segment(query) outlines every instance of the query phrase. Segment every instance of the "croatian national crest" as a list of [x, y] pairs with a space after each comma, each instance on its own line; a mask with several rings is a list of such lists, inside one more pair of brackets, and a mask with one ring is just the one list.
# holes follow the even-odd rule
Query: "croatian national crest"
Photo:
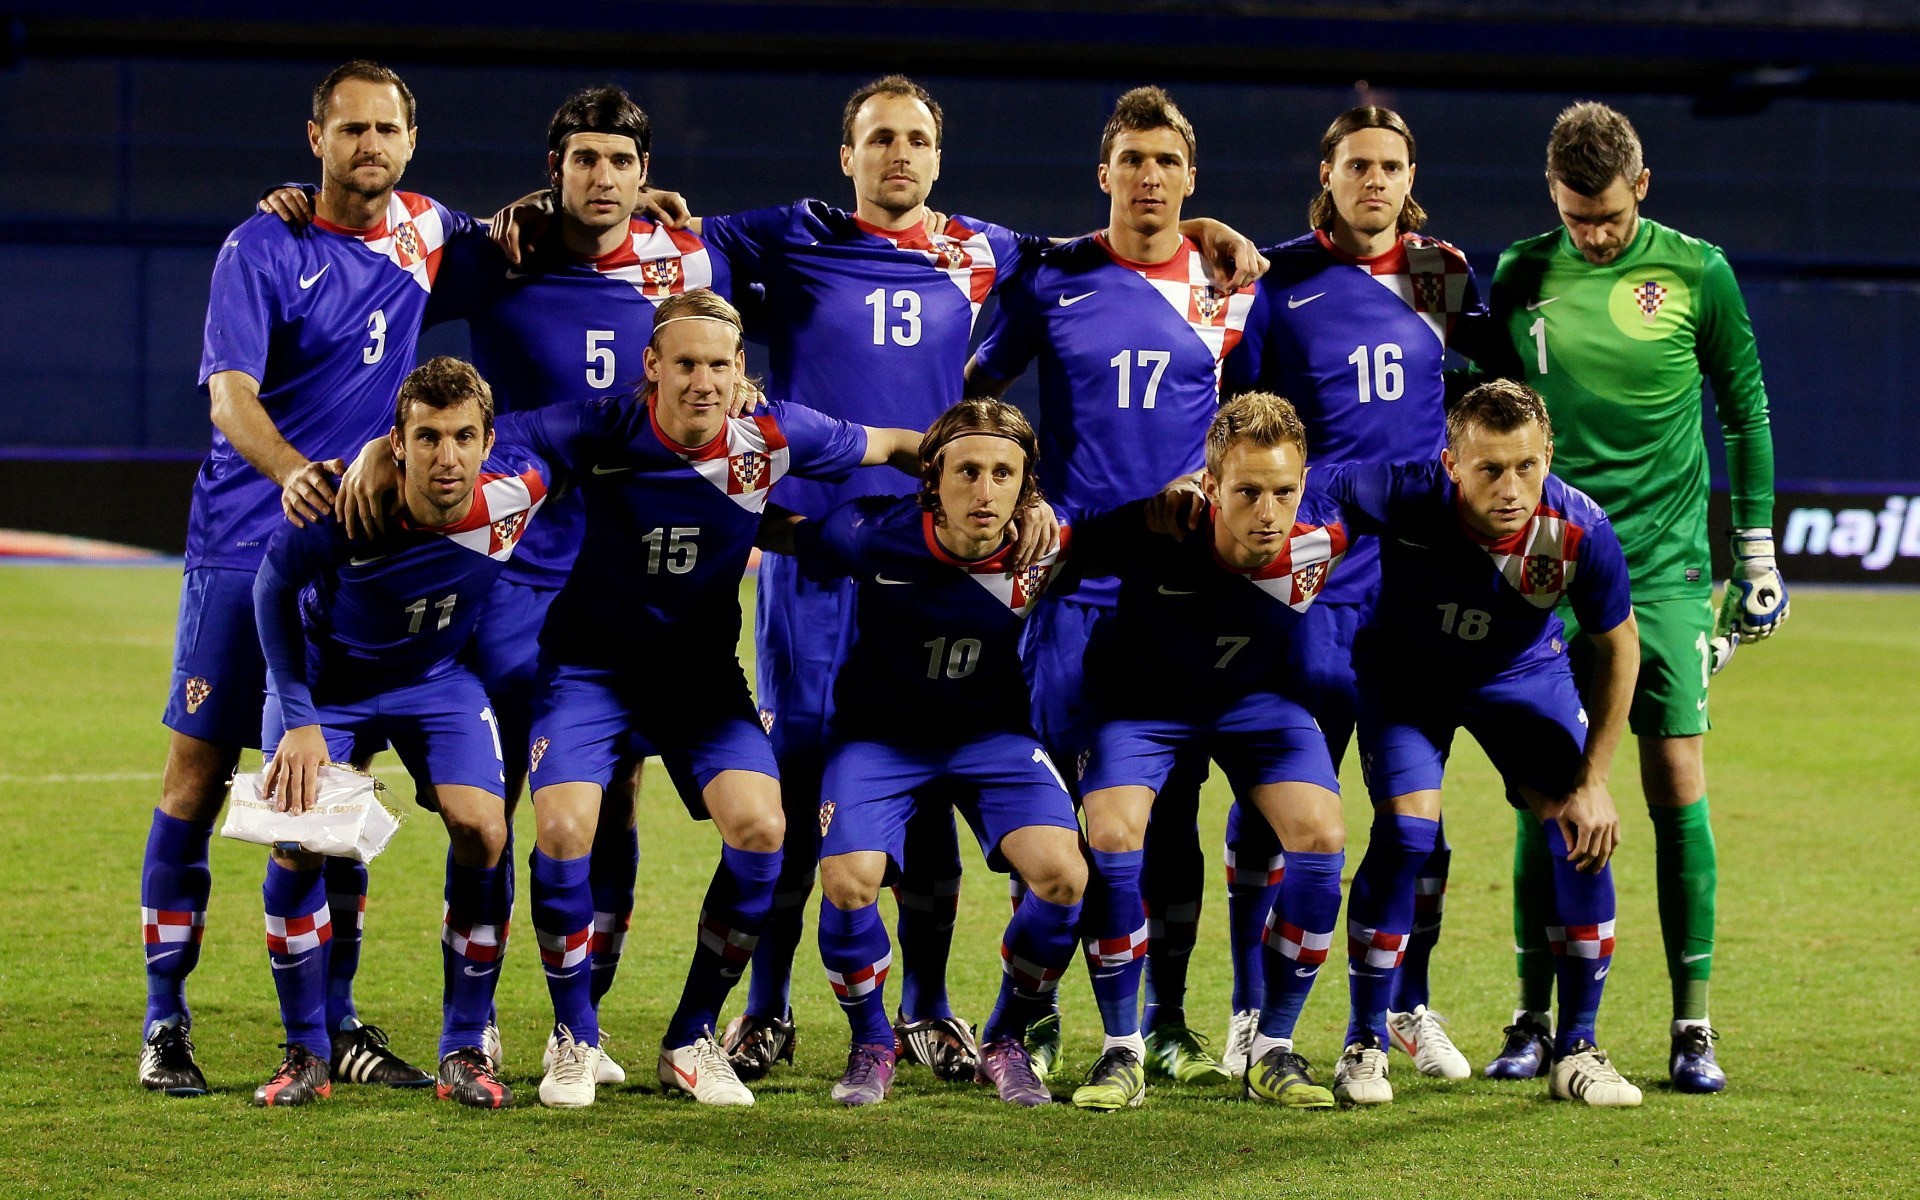
[[937, 237], [931, 240], [931, 252], [938, 261], [937, 265], [949, 270], [967, 268], [971, 263], [971, 257], [963, 246], [948, 237]]
[[187, 680], [185, 686], [185, 695], [188, 713], [195, 713], [210, 695], [213, 686], [204, 677], [194, 676]]
[[1011, 606], [1016, 609], [1026, 609], [1046, 588], [1053, 570], [1053, 562], [1047, 561], [1034, 564], [1023, 569], [1015, 576]]
[[1299, 592], [1305, 597], [1317, 596], [1322, 588], [1328, 573], [1329, 563], [1322, 562], [1301, 568], [1294, 576]]
[[770, 735], [775, 722], [775, 712], [770, 709], [763, 708], [758, 710], [758, 717], [764, 731]]
[[670, 258], [641, 263], [641, 272], [644, 282], [644, 288], [650, 291], [671, 292], [675, 290], [682, 277], [681, 261], [677, 258]]
[[1203, 324], [1212, 324], [1225, 309], [1228, 297], [1211, 286], [1195, 285], [1191, 287], [1192, 301], [1190, 321]]
[[820, 804], [818, 817], [820, 833], [823, 838], [827, 835], [837, 807], [835, 801], [827, 800]]
[[535, 739], [531, 745], [530, 766], [530, 773], [538, 770], [541, 761], [550, 744], [550, 739], [544, 736]]
[[491, 527], [493, 542], [492, 552], [497, 553], [500, 549], [516, 545], [524, 529], [530, 514], [524, 510], [494, 522]]
[[1645, 325], [1652, 326], [1655, 322], [1669, 290], [1657, 281], [1650, 279], [1635, 287], [1632, 294], [1641, 313]]
[[1558, 555], [1534, 554], [1526, 557], [1524, 570], [1529, 588], [1534, 591], [1558, 591], [1562, 589], [1565, 565]]
[[1565, 516], [1543, 504], [1526, 527], [1488, 546], [1487, 551], [1506, 582], [1535, 607], [1545, 609], [1554, 607], [1572, 583], [1578, 567], [1579, 548], [1585, 537], [1585, 530], [1567, 520]]
[[736, 485], [728, 489], [735, 494], [742, 494], [752, 492], [766, 486], [770, 463], [766, 454], [749, 449], [729, 458], [731, 481]]
[[409, 268], [424, 258], [418, 233], [413, 221], [406, 221], [393, 230], [393, 244], [395, 257], [402, 268]]

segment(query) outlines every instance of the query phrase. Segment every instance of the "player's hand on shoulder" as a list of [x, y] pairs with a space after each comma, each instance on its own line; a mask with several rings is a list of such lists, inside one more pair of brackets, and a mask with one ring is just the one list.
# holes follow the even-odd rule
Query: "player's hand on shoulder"
[[267, 767], [264, 783], [265, 791], [275, 810], [298, 815], [312, 808], [317, 801], [319, 770], [327, 762], [328, 752], [323, 730], [317, 724], [287, 729]]
[[511, 202], [495, 213], [488, 223], [491, 239], [511, 264], [518, 265], [533, 255], [542, 236], [546, 233], [551, 217], [550, 194], [544, 191], [530, 193]]
[[763, 390], [752, 380], [742, 378], [736, 380], [728, 410], [729, 417], [737, 417], [751, 414], [766, 404], [768, 400]]
[[692, 219], [691, 210], [684, 196], [676, 191], [644, 186], [639, 193], [636, 214], [654, 222], [672, 229], [685, 229]]
[[305, 189], [292, 186], [283, 186], [272, 190], [257, 203], [258, 210], [278, 217], [295, 232], [304, 231], [311, 223], [314, 215], [311, 199]]
[[308, 522], [317, 522], [332, 510], [336, 490], [335, 479], [345, 467], [341, 459], [310, 461], [296, 469], [283, 479], [281, 499], [284, 514], [294, 526], [304, 528]]
[[344, 473], [336, 499], [336, 516], [349, 538], [355, 540], [371, 540], [385, 531], [388, 513], [398, 506], [401, 471], [394, 459], [389, 441], [379, 437], [367, 443]]
[[1060, 542], [1058, 517], [1050, 504], [1037, 500], [1016, 516], [1010, 531], [1013, 536], [1014, 553], [1010, 565], [1009, 575], [1017, 574], [1058, 550]]
[[1150, 532], [1183, 540], [1188, 532], [1198, 528], [1207, 510], [1207, 500], [1200, 481], [1200, 473], [1196, 473], [1172, 481], [1160, 492], [1146, 501], [1144, 515]]
[[1717, 624], [1722, 631], [1729, 632], [1742, 642], [1764, 640], [1787, 621], [1790, 611], [1789, 595], [1777, 566], [1774, 540], [1770, 529], [1734, 529], [1728, 537], [1735, 568], [1725, 590]]
[[949, 214], [927, 207], [923, 222], [924, 231], [929, 238], [941, 235], [945, 230], [949, 222]]
[[1212, 276], [1219, 287], [1229, 293], [1251, 286], [1267, 273], [1270, 263], [1250, 239], [1224, 223], [1209, 219], [1201, 222], [1202, 231], [1197, 241]]

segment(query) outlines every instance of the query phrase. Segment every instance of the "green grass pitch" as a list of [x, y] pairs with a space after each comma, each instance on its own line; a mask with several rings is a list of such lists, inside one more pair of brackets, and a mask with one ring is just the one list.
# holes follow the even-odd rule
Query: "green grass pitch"
[[[1732, 1087], [1721, 1097], [1679, 1097], [1664, 1087], [1667, 988], [1655, 913], [1651, 843], [1630, 746], [1614, 773], [1627, 836], [1618, 858], [1619, 950], [1601, 1022], [1602, 1042], [1648, 1096], [1640, 1111], [1596, 1112], [1546, 1102], [1543, 1086], [1422, 1080], [1395, 1056], [1396, 1103], [1382, 1111], [1298, 1114], [1252, 1106], [1223, 1091], [1156, 1086], [1143, 1110], [1108, 1115], [1003, 1109], [984, 1088], [941, 1085], [909, 1067], [892, 1102], [872, 1111], [838, 1111], [825, 1096], [844, 1054], [845, 1029], [808, 938], [797, 965], [798, 1062], [760, 1087], [756, 1109], [717, 1113], [663, 1097], [651, 1086], [655, 1048], [692, 946], [694, 914], [719, 844], [710, 827], [692, 825], [653, 772], [642, 804], [642, 878], [632, 936], [602, 1021], [635, 1086], [603, 1089], [591, 1110], [545, 1111], [533, 1101], [548, 1011], [523, 888], [499, 1003], [518, 1108], [482, 1115], [415, 1093], [345, 1087], [315, 1110], [256, 1112], [246, 1099], [279, 1058], [277, 1012], [262, 953], [259, 850], [215, 839], [215, 884], [202, 964], [190, 984], [200, 1055], [216, 1093], [186, 1102], [144, 1094], [134, 1080], [143, 989], [137, 921], [139, 863], [165, 746], [160, 725], [179, 575], [166, 569], [0, 568], [0, 1196], [1008, 1196], [1601, 1196], [1914, 1195], [1920, 1136], [1907, 1086], [1920, 1066], [1908, 1028], [1920, 1008], [1920, 880], [1902, 851], [1919, 840], [1920, 594], [1802, 592], [1787, 630], [1771, 644], [1746, 648], [1716, 686], [1709, 766], [1721, 858], [1720, 933], [1713, 1010]], [[1494, 1048], [1512, 1001], [1508, 888], [1511, 820], [1479, 751], [1463, 740], [1450, 778], [1448, 832], [1456, 849], [1445, 936], [1435, 962], [1436, 1001], [1476, 1066]], [[413, 1060], [430, 1065], [438, 1027], [442, 830], [420, 812], [374, 866], [360, 1007]], [[957, 1007], [977, 1022], [992, 1003], [1006, 890], [971, 850], [951, 978]], [[1228, 1018], [1223, 888], [1214, 865], [1188, 1012], [1218, 1042]], [[1345, 988], [1329, 970], [1301, 1023], [1300, 1048], [1328, 1075], [1344, 1028]], [[1081, 965], [1063, 983], [1070, 1071], [1084, 1071], [1097, 1044], [1097, 1019]], [[1350, 865], [1363, 851], [1368, 812], [1351, 764], [1346, 787]], [[1203, 836], [1216, 863], [1225, 795], [1211, 783]]]

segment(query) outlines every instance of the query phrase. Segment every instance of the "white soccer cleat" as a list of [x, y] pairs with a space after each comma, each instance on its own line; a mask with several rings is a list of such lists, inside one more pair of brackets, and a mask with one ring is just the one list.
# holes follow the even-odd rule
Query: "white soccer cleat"
[[1550, 1097], [1557, 1100], [1578, 1100], [1595, 1107], [1638, 1107], [1642, 1101], [1641, 1090], [1625, 1080], [1611, 1064], [1605, 1052], [1585, 1041], [1579, 1041], [1571, 1052], [1555, 1060], [1550, 1074]]
[[707, 1030], [691, 1045], [674, 1048], [662, 1047], [656, 1072], [664, 1090], [683, 1093], [704, 1104], [719, 1106], [753, 1106], [754, 1095], [739, 1079], [731, 1063], [715, 1038]]
[[551, 1107], [583, 1107], [591, 1105], [595, 1098], [595, 1082], [600, 1054], [598, 1047], [578, 1043], [564, 1025], [556, 1028], [557, 1052], [540, 1085], [538, 1094], [541, 1104]]
[[[499, 1027], [495, 1021], [489, 1020], [483, 1030], [481, 1049], [496, 1075], [504, 1069], [504, 1051]], [[550, 1058], [542, 1064], [546, 1069], [550, 1069], [552, 1064]], [[550, 1038], [549, 1045], [549, 1056], [554, 1043]]]
[[1333, 1092], [1336, 1101], [1344, 1106], [1376, 1105], [1392, 1103], [1393, 1092], [1389, 1077], [1388, 1054], [1370, 1037], [1368, 1041], [1349, 1043], [1335, 1070]]
[[1444, 1028], [1446, 1018], [1421, 1004], [1408, 1013], [1388, 1013], [1388, 1028], [1392, 1044], [1412, 1058], [1415, 1068], [1423, 1075], [1450, 1080], [1465, 1080], [1472, 1074], [1470, 1063], [1451, 1041]]
[[[610, 1058], [607, 1052], [607, 1037], [603, 1032], [595, 1077], [596, 1084], [625, 1084], [627, 1076], [622, 1066]], [[551, 1072], [559, 1054], [559, 1045], [557, 1035], [550, 1035], [543, 1056], [543, 1068]]]
[[1221, 1062], [1234, 1078], [1244, 1078], [1252, 1061], [1251, 1051], [1258, 1029], [1260, 1012], [1250, 1009], [1236, 1012], [1232, 1016]]

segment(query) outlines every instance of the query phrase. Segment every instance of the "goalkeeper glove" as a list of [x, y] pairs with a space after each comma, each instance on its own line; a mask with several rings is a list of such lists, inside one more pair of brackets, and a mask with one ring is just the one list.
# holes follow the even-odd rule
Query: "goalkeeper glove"
[[1768, 528], [1732, 530], [1729, 541], [1734, 563], [1733, 575], [1727, 583], [1717, 622], [1718, 632], [1731, 634], [1744, 642], [1766, 639], [1787, 619], [1791, 607], [1787, 591], [1776, 565], [1774, 540]]

